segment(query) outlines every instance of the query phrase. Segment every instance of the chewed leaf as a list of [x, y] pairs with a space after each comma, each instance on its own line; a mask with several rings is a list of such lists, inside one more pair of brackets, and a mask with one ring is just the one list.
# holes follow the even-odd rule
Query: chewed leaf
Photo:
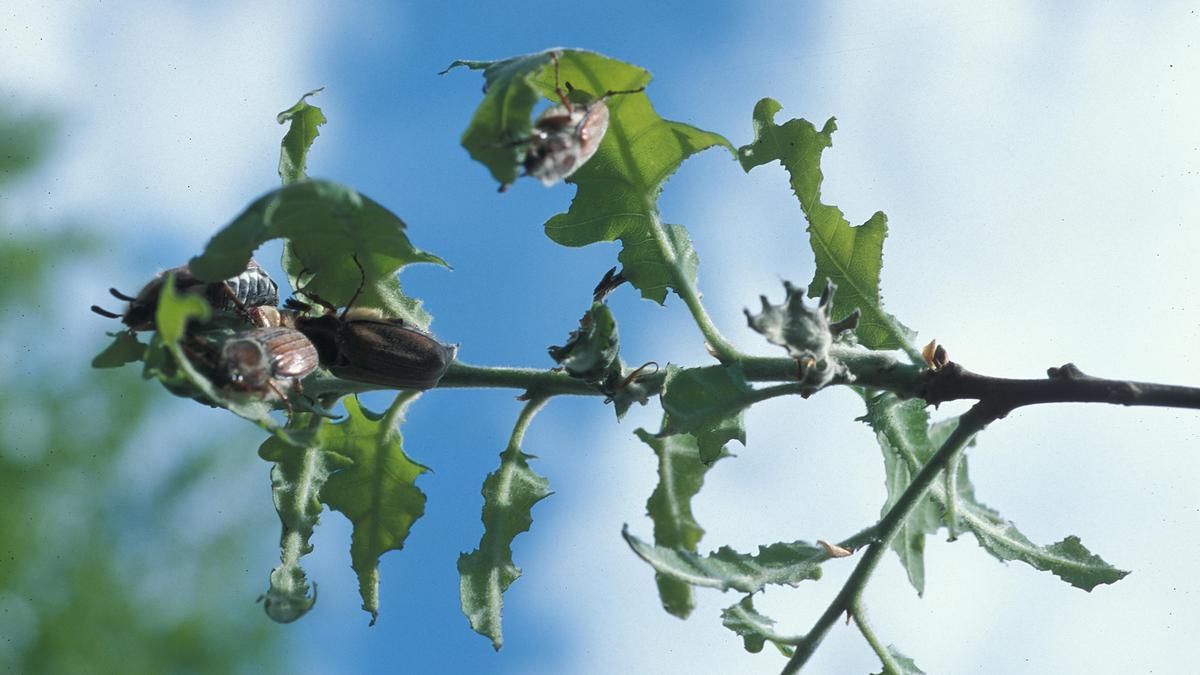
[[616, 323], [607, 305], [602, 302], [595, 302], [580, 321], [579, 328], [571, 333], [564, 345], [549, 347], [549, 354], [569, 375], [593, 383], [602, 384], [608, 374], [613, 371], [613, 364], [617, 364], [616, 371], [620, 373], [619, 354], [620, 341]]
[[[968, 475], [968, 464], [965, 456], [958, 465], [954, 483], [957, 488], [952, 496], [942, 481], [931, 484], [927, 503], [920, 506], [906, 525], [909, 541], [893, 544], [909, 572], [910, 578], [920, 591], [923, 586], [923, 564], [919, 561], [924, 535], [934, 530], [932, 517], [939, 513], [939, 525], [946, 526], [951, 513], [956, 515], [958, 524], [972, 533], [983, 548], [1002, 561], [1022, 561], [1039, 570], [1049, 571], [1073, 586], [1090, 592], [1097, 585], [1115, 583], [1129, 573], [1112, 566], [1083, 546], [1078, 538], [1072, 535], [1053, 545], [1041, 546], [1032, 542], [999, 513], [978, 501]], [[868, 413], [864, 418], [876, 431], [887, 458], [893, 452], [898, 462], [887, 462], [890, 492], [908, 484], [908, 475], [914, 475], [934, 453], [938, 444], [953, 430], [955, 423], [928, 424], [923, 404], [917, 401], [902, 401], [892, 394], [881, 394], [868, 399]]]
[[290, 108], [278, 114], [277, 119], [278, 124], [291, 123], [281, 143], [281, 150], [279, 166], [279, 174], [284, 185], [305, 179], [307, 158], [308, 151], [319, 134], [318, 128], [327, 121], [321, 109], [308, 103], [307, 99], [319, 93], [324, 88], [319, 88], [305, 94]]
[[743, 419], [744, 408], [752, 403], [754, 391], [746, 381], [739, 365], [682, 369], [668, 365], [661, 402], [666, 414], [661, 435], [689, 433], [696, 437], [702, 461], [711, 462], [719, 458], [726, 443], [734, 439], [744, 444], [746, 437]]
[[726, 546], [709, 555], [702, 556], [690, 551], [649, 545], [629, 533], [627, 525], [621, 532], [629, 546], [659, 573], [690, 585], [717, 588], [723, 591], [733, 589], [747, 593], [759, 592], [768, 584], [795, 585], [804, 580], [819, 579], [821, 575], [820, 563], [830, 558], [824, 549], [804, 542], [778, 543], [760, 547], [758, 555], [742, 554]]
[[310, 584], [300, 562], [301, 557], [312, 551], [310, 540], [323, 508], [317, 497], [328, 476], [326, 456], [318, 446], [298, 447], [276, 438], [270, 438], [260, 446], [258, 453], [261, 458], [272, 463], [271, 480], [274, 503], [283, 528], [280, 536], [281, 564], [270, 573], [270, 588], [262, 598], [267, 615], [279, 623], [289, 623], [301, 617], [311, 609], [316, 600], [316, 587]]
[[887, 645], [887, 656], [891, 659], [892, 663], [886, 664], [885, 669], [876, 675], [925, 675], [925, 671], [921, 670], [912, 659], [906, 656], [902, 653], [893, 645]]
[[348, 418], [341, 422], [324, 422], [318, 434], [322, 450], [341, 459], [339, 467], [331, 473], [320, 494], [321, 501], [334, 510], [342, 512], [354, 525], [351, 541], [352, 566], [358, 577], [363, 609], [371, 614], [373, 624], [379, 610], [379, 557], [388, 551], [401, 550], [414, 522], [424, 515], [426, 497], [415, 484], [416, 479], [428, 469], [410, 459], [404, 452], [398, 426], [407, 407], [418, 393], [401, 393], [387, 412], [381, 416], [362, 408], [354, 396], [343, 399]]
[[839, 208], [821, 203], [820, 187], [823, 177], [820, 166], [821, 155], [824, 149], [831, 146], [836, 125], [832, 117], [819, 132], [805, 119], [793, 119], [781, 125], [773, 121], [781, 106], [777, 101], [767, 98], [758, 102], [753, 113], [755, 141], [738, 149], [739, 158], [745, 171], [773, 161], [779, 161], [789, 173], [793, 190], [809, 223], [810, 243], [816, 258], [816, 272], [808, 290], [810, 298], [819, 296], [828, 278], [839, 287], [833, 301], [837, 318], [841, 319], [856, 309], [862, 311], [856, 332], [860, 343], [872, 349], [890, 349], [903, 348], [911, 354], [918, 353], [911, 343], [915, 334], [883, 310], [880, 286], [883, 241], [886, 235], [886, 216], [879, 211], [860, 227], [851, 227]]
[[739, 602], [722, 610], [722, 624], [743, 638], [745, 650], [754, 654], [761, 652], [766, 642], [772, 642], [783, 655], [791, 657], [794, 646], [803, 640], [803, 636], [785, 636], [774, 631], [775, 620], [756, 611], [752, 601], [753, 595], [748, 595]]
[[366, 275], [367, 285], [359, 301], [360, 305], [391, 310], [403, 319], [404, 304], [394, 295], [400, 291], [394, 273], [404, 265], [423, 262], [446, 265], [443, 259], [414, 247], [407, 236], [405, 223], [385, 207], [347, 186], [325, 180], [304, 180], [279, 188], [258, 199], [210, 240], [203, 254], [191, 260], [189, 267], [200, 279], [224, 279], [243, 270], [253, 251], [266, 241], [277, 238], [288, 238], [288, 257], [285, 263], [294, 286], [302, 285], [305, 290], [339, 306], [349, 301]]
[[[654, 523], [654, 540], [656, 545], [671, 549], [695, 552], [704, 531], [693, 515], [691, 501], [703, 485], [705, 475], [712, 465], [701, 461], [696, 438], [688, 434], [660, 437], [638, 428], [634, 433], [654, 451], [658, 459], [658, 483], [647, 502], [647, 513]], [[691, 586], [663, 574], [655, 574], [664, 608], [673, 615], [686, 619], [694, 607]]]
[[530, 137], [533, 107], [542, 96], [542, 92], [535, 82], [536, 77], [552, 62], [548, 51], [497, 61], [455, 61], [443, 73], [460, 66], [484, 71], [485, 83], [485, 95], [461, 141], [473, 159], [485, 165], [497, 181], [504, 185], [514, 182], [518, 175], [520, 149], [511, 142]]
[[[532, 507], [550, 494], [548, 479], [535, 473], [527, 462], [534, 457], [520, 450], [522, 423], [518, 422], [517, 429], [505, 451], [501, 453], [500, 467], [485, 479], [482, 490], [484, 501], [482, 516], [485, 530], [477, 550], [460, 555], [457, 566], [460, 574], [460, 597], [462, 609], [474, 630], [492, 641], [494, 649], [499, 650], [503, 645], [502, 624], [503, 593], [522, 573], [512, 559], [511, 545], [516, 536], [529, 530], [532, 523]], [[532, 402], [522, 414], [522, 420], [527, 421], [541, 406], [542, 402]]]
[[136, 336], [127, 331], [112, 334], [114, 341], [92, 360], [92, 367], [100, 369], [107, 368], [117, 368], [129, 363], [140, 361], [145, 357], [146, 345], [138, 340]]

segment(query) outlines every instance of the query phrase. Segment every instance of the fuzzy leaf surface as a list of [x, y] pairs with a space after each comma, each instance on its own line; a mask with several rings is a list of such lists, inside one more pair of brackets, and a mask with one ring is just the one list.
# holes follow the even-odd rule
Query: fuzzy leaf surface
[[[692, 513], [691, 499], [702, 489], [705, 475], [712, 465], [701, 461], [696, 438], [687, 433], [661, 437], [639, 428], [634, 433], [654, 451], [658, 459], [658, 482], [647, 502], [647, 513], [652, 520], [655, 545], [675, 550], [695, 552], [704, 531]], [[691, 585], [656, 572], [656, 581], [664, 608], [668, 613], [685, 619], [695, 607]], [[718, 458], [727, 456], [724, 452]]]
[[424, 514], [426, 497], [415, 484], [416, 479], [429, 469], [411, 460], [405, 453], [398, 426], [408, 405], [417, 395], [416, 391], [399, 394], [387, 413], [376, 414], [362, 407], [354, 396], [343, 399], [347, 414], [345, 421], [323, 423], [318, 433], [320, 447], [336, 462], [319, 498], [332, 509], [343, 513], [353, 524], [351, 543], [351, 564], [358, 577], [362, 608], [371, 614], [373, 624], [379, 610], [379, 557], [388, 551], [401, 550], [413, 524]]
[[747, 651], [753, 653], [761, 652], [766, 642], [774, 644], [784, 656], [790, 657], [794, 651], [793, 646], [803, 640], [803, 636], [784, 636], [774, 630], [775, 621], [757, 611], [753, 604], [752, 595], [747, 595], [740, 601], [722, 611], [722, 624], [743, 638], [744, 646]]
[[500, 467], [485, 478], [482, 490], [484, 501], [482, 519], [485, 529], [478, 548], [471, 552], [460, 554], [457, 565], [460, 576], [460, 598], [463, 611], [475, 631], [491, 640], [494, 648], [498, 650], [503, 646], [502, 623], [503, 594], [522, 573], [512, 559], [512, 542], [520, 533], [528, 531], [532, 524], [532, 506], [551, 494], [548, 480], [531, 469], [528, 462], [534, 457], [523, 452], [520, 447], [520, 438], [514, 437], [500, 456]]
[[883, 671], [874, 675], [926, 675], [924, 671], [917, 667], [914, 661], [903, 654], [893, 645], [887, 645], [887, 651], [897, 667], [885, 667]]
[[747, 593], [760, 592], [768, 583], [793, 586], [804, 580], [821, 578], [820, 563], [829, 558], [824, 549], [801, 541], [760, 546], [758, 555], [743, 554], [725, 546], [705, 557], [689, 551], [647, 544], [628, 532], [627, 526], [622, 533], [630, 547], [659, 573], [690, 585], [717, 588], [723, 591], [733, 589]]
[[844, 318], [857, 307], [862, 314], [856, 331], [860, 344], [873, 349], [904, 348], [911, 353], [917, 351], [910, 345], [915, 334], [883, 309], [880, 287], [883, 242], [886, 235], [886, 216], [879, 211], [860, 227], [852, 227], [839, 208], [821, 203], [820, 187], [823, 179], [820, 162], [822, 151], [831, 146], [836, 123], [831, 117], [820, 131], [804, 119], [793, 119], [781, 125], [773, 121], [782, 106], [773, 99], [765, 98], [756, 104], [753, 116], [755, 141], [738, 149], [738, 156], [745, 171], [778, 160], [789, 173], [792, 188], [809, 223], [810, 243], [816, 258], [816, 272], [808, 290], [809, 297], [818, 297], [829, 278], [839, 287], [833, 301], [837, 319]]
[[[394, 273], [406, 264], [425, 262], [446, 265], [443, 259], [414, 247], [407, 236], [405, 223], [385, 207], [347, 186], [324, 180], [303, 180], [277, 189], [258, 199], [211, 239], [203, 254], [191, 260], [190, 268], [200, 279], [219, 280], [241, 273], [254, 250], [266, 241], [277, 238], [288, 239], [288, 253], [284, 261], [294, 288], [299, 287], [340, 307], [349, 301], [366, 275], [366, 285], [356, 306], [377, 307], [420, 325], [421, 317], [409, 316], [415, 303], [403, 296]], [[355, 257], [362, 266], [362, 273], [355, 263]]]
[[308, 98], [319, 93], [321, 88], [305, 93], [291, 108], [277, 114], [277, 123], [282, 124], [291, 123], [281, 143], [279, 174], [284, 186], [307, 178], [306, 171], [307, 155], [312, 145], [319, 134], [319, 127], [327, 121], [321, 109], [308, 103]]
[[282, 528], [280, 538], [281, 564], [271, 571], [269, 589], [262, 599], [267, 615], [279, 623], [289, 623], [301, 617], [311, 609], [316, 600], [315, 587], [311, 586], [300, 563], [301, 558], [313, 550], [310, 540], [323, 508], [318, 496], [329, 474], [326, 456], [317, 445], [298, 447], [273, 436], [260, 446], [258, 453], [261, 458], [273, 464], [271, 472], [272, 495]]
[[[998, 559], [1004, 561], [1021, 561], [1039, 570], [1048, 571], [1075, 587], [1090, 591], [1097, 585], [1114, 583], [1127, 575], [1128, 571], [1117, 569], [1089, 551], [1073, 534], [1050, 546], [1035, 545], [1011, 523], [994, 510], [978, 501], [967, 473], [968, 465], [965, 456], [959, 463], [956, 483], [958, 487], [954, 507], [962, 527], [972, 532], [981, 546]], [[891, 394], [881, 394], [876, 400], [868, 402], [868, 413], [865, 419], [889, 443], [884, 452], [894, 451], [907, 466], [908, 473], [915, 474], [935, 451], [938, 443], [954, 429], [952, 424], [935, 425], [932, 439], [930, 430], [918, 431], [927, 421], [923, 406], [913, 401], [901, 401]], [[932, 485], [928, 494], [942, 516], [942, 525], [948, 525], [945, 518], [950, 497], [944, 483], [939, 481]]]
[[702, 462], [712, 462], [719, 458], [725, 445], [733, 439], [745, 444], [744, 409], [754, 401], [754, 391], [746, 381], [740, 364], [683, 369], [668, 364], [662, 396], [662, 403], [665, 414], [662, 435], [688, 433], [696, 437]]
[[549, 354], [570, 376], [590, 382], [600, 384], [611, 371], [615, 362], [619, 373], [620, 365], [618, 360], [620, 344], [616, 322], [608, 306], [602, 302], [595, 302], [580, 321], [578, 329], [572, 332], [564, 345], [549, 347]]

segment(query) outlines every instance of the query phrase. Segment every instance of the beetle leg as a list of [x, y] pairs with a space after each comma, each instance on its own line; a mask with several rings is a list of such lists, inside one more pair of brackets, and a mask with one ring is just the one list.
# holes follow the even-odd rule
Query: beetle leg
[[360, 295], [365, 285], [365, 270], [355, 253], [352, 258], [360, 273], [360, 284], [351, 298], [343, 310], [342, 317], [344, 318], [346, 314], [352, 307]]
[[563, 105], [569, 113], [573, 112], [573, 107], [559, 82], [559, 67], [558, 52], [551, 52], [550, 55], [554, 65], [555, 81], [555, 91]]
[[279, 388], [274, 382], [273, 380], [268, 380], [266, 384], [268, 388], [280, 397], [288, 413], [289, 421], [294, 411], [289, 399]]

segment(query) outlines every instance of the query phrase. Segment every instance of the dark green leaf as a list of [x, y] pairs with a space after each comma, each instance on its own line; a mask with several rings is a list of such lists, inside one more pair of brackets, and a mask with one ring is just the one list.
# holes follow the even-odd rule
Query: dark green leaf
[[318, 446], [298, 447], [273, 436], [261, 445], [258, 452], [261, 458], [274, 464], [271, 473], [272, 493], [277, 513], [282, 525], [280, 540], [281, 564], [271, 572], [269, 589], [263, 597], [264, 607], [270, 618], [281, 623], [289, 623], [306, 614], [316, 601], [316, 586], [310, 586], [300, 562], [301, 557], [313, 551], [310, 540], [322, 510], [318, 495], [329, 474], [325, 453]]
[[113, 334], [114, 341], [92, 360], [93, 368], [117, 368], [126, 364], [142, 360], [146, 351], [146, 345], [142, 343], [132, 334], [126, 331]]
[[289, 256], [284, 260], [293, 284], [337, 306], [347, 304], [365, 277], [367, 284], [357, 305], [385, 309], [391, 315], [420, 324], [419, 317], [410, 316], [412, 301], [402, 297], [394, 273], [404, 265], [421, 262], [446, 265], [442, 259], [413, 247], [405, 232], [406, 226], [395, 214], [349, 187], [324, 180], [306, 180], [282, 187], [258, 199], [210, 240], [204, 253], [189, 263], [191, 270], [202, 279], [224, 279], [242, 271], [254, 250], [266, 241], [280, 237], [288, 239]]
[[893, 662], [895, 667], [890, 664], [886, 664], [883, 671], [876, 675], [925, 675], [925, 671], [921, 670], [914, 661], [903, 654], [893, 645], [888, 645], [887, 650]]
[[629, 533], [627, 525], [622, 533], [626, 541], [637, 554], [660, 574], [690, 585], [717, 588], [723, 591], [731, 588], [747, 593], [757, 592], [768, 584], [797, 585], [800, 581], [821, 578], [820, 563], [829, 558], [824, 549], [801, 541], [760, 546], [758, 555], [742, 554], [726, 546], [707, 556], [702, 556], [690, 551], [649, 545]]
[[451, 64], [443, 73], [460, 66], [476, 70], [484, 70], [485, 83], [485, 95], [461, 141], [473, 159], [487, 166], [493, 177], [504, 186], [517, 180], [521, 153], [519, 146], [510, 143], [530, 137], [532, 109], [543, 94], [535, 81], [551, 61], [548, 51], [491, 62], [458, 60]]
[[661, 402], [666, 413], [661, 435], [689, 433], [697, 439], [701, 460], [711, 463], [720, 457], [726, 443], [734, 439], [744, 444], [746, 436], [743, 421], [743, 409], [753, 402], [754, 391], [746, 381], [739, 364], [683, 369], [668, 364]]
[[[656, 545], [671, 549], [695, 552], [704, 531], [692, 513], [691, 500], [703, 486], [704, 476], [712, 465], [702, 462], [695, 437], [687, 434], [660, 437], [638, 428], [634, 433], [653, 450], [658, 458], [658, 484], [647, 502], [647, 512], [654, 524], [654, 540]], [[673, 615], [686, 619], [694, 607], [691, 586], [656, 572], [656, 579], [664, 608]]]
[[[460, 576], [460, 598], [463, 611], [475, 631], [491, 639], [494, 649], [499, 650], [503, 644], [502, 625], [503, 594], [522, 573], [512, 559], [512, 542], [520, 533], [528, 531], [532, 523], [532, 506], [551, 494], [547, 479], [534, 473], [527, 462], [534, 457], [521, 451], [519, 434], [515, 434], [502, 454], [499, 468], [485, 479], [482, 489], [484, 500], [482, 515], [484, 532], [477, 550], [459, 555], [457, 566]], [[531, 415], [537, 407], [526, 411], [523, 415]]]
[[792, 656], [794, 646], [803, 640], [803, 636], [784, 636], [775, 632], [773, 628], [776, 621], [760, 613], [754, 608], [751, 595], [747, 595], [739, 602], [722, 610], [722, 624], [732, 630], [743, 638], [745, 648], [748, 652], [755, 653], [761, 652], [765, 643], [770, 640], [784, 656]]
[[618, 360], [619, 348], [619, 335], [615, 321], [607, 305], [602, 302], [595, 302], [579, 322], [579, 328], [572, 332], [563, 346], [553, 346], [549, 348], [549, 355], [571, 376], [598, 384], [612, 371], [613, 364], [617, 362], [617, 372], [621, 368]]
[[332, 509], [343, 513], [354, 525], [351, 541], [352, 566], [358, 577], [363, 609], [371, 614], [373, 624], [379, 609], [379, 557], [388, 551], [402, 549], [413, 523], [423, 515], [426, 497], [415, 484], [416, 478], [429, 469], [410, 459], [404, 452], [398, 426], [408, 405], [417, 395], [416, 391], [399, 394], [387, 413], [379, 415], [362, 408], [354, 396], [343, 399], [348, 416], [343, 422], [325, 422], [317, 434], [322, 450], [341, 459], [338, 466], [331, 474], [320, 494], [320, 499]]
[[321, 109], [308, 103], [306, 99], [319, 93], [324, 88], [319, 88], [305, 94], [290, 108], [276, 115], [278, 124], [291, 123], [281, 143], [279, 174], [284, 185], [306, 179], [306, 164], [308, 151], [319, 134], [318, 128], [327, 121]]
[[738, 149], [738, 155], [745, 171], [773, 161], [780, 161], [791, 177], [791, 185], [809, 222], [810, 243], [816, 257], [816, 272], [809, 288], [809, 297], [818, 297], [828, 278], [838, 286], [834, 307], [839, 318], [847, 316], [856, 308], [862, 312], [856, 332], [860, 343], [872, 349], [904, 348], [911, 353], [917, 353], [910, 343], [915, 334], [883, 310], [879, 287], [883, 242], [886, 235], [886, 216], [879, 211], [860, 227], [851, 227], [839, 208], [820, 203], [820, 188], [823, 176], [820, 167], [821, 151], [831, 146], [836, 124], [832, 117], [819, 132], [807, 120], [793, 119], [779, 126], [773, 119], [782, 107], [775, 101], [766, 97], [757, 103], [753, 117], [755, 141]]

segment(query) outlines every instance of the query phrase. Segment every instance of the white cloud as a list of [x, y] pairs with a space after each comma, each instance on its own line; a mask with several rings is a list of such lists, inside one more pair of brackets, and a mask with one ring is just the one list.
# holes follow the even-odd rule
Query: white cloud
[[38, 105], [62, 116], [56, 157], [23, 186], [27, 193], [9, 201], [32, 211], [14, 215], [44, 222], [79, 216], [121, 232], [144, 231], [151, 222], [155, 234], [177, 237], [196, 249], [217, 226], [239, 211], [252, 197], [274, 185], [280, 130], [273, 117], [307, 90], [323, 83], [312, 81], [317, 63], [314, 47], [333, 19], [319, 2], [216, 3], [103, 3], [13, 3], [5, 12], [0, 64], [0, 87], [14, 103]]

